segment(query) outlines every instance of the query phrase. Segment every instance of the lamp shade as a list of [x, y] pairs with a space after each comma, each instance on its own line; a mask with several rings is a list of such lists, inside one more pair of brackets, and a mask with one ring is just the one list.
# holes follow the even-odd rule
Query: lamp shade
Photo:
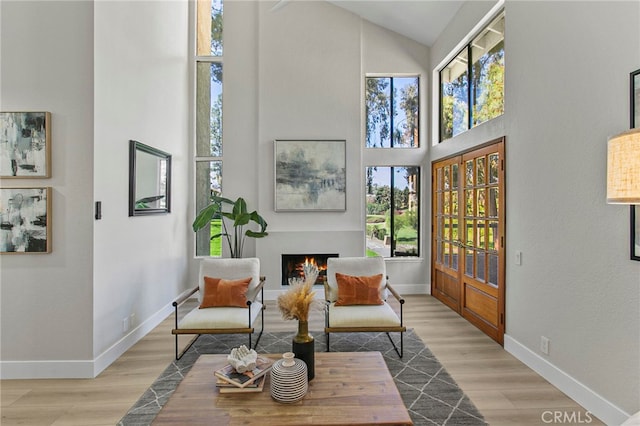
[[640, 204], [640, 128], [611, 137], [608, 141], [607, 158], [607, 202], [615, 204]]

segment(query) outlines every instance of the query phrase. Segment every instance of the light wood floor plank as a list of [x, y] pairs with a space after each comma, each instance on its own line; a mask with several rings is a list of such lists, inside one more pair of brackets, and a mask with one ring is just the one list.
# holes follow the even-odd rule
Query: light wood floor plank
[[[557, 410], [580, 413], [584, 420], [586, 413], [584, 409], [523, 364], [506, 352], [503, 348], [438, 301], [427, 295], [406, 296], [404, 323], [418, 334], [471, 399], [491, 425], [541, 425], [543, 412]], [[174, 339], [170, 332], [174, 321], [171, 315], [95, 379], [71, 380], [2, 380], [0, 386], [2, 425], [57, 426], [92, 426], [113, 425], [121, 418], [173, 359]], [[296, 322], [282, 320], [274, 301], [268, 301], [265, 316], [266, 330], [296, 332]], [[315, 312], [310, 319], [310, 330], [317, 339], [323, 339], [323, 315]], [[190, 338], [186, 336], [181, 339], [181, 344], [186, 344]], [[590, 425], [603, 424], [594, 418]]]

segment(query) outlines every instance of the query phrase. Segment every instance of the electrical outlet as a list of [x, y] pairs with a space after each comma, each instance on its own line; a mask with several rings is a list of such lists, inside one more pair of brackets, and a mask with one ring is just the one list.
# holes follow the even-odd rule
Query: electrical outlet
[[540, 345], [540, 350], [543, 354], [547, 355], [549, 354], [549, 350], [550, 340], [546, 337], [545, 336], [541, 336]]
[[130, 319], [129, 317], [125, 317], [122, 322], [122, 331], [125, 332], [129, 331], [130, 327]]

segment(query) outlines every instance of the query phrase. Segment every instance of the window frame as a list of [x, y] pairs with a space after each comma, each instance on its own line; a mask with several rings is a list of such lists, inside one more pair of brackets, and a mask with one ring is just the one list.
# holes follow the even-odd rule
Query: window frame
[[[396, 149], [400, 150], [409, 149], [419, 149], [421, 146], [421, 111], [422, 107], [421, 84], [422, 76], [418, 73], [393, 73], [379, 74], [367, 73], [364, 77], [364, 93], [365, 97], [364, 108], [364, 121], [365, 125], [364, 134], [364, 147], [366, 150], [389, 149]], [[418, 134], [415, 140], [416, 146], [394, 146], [394, 140], [393, 135], [394, 125], [393, 114], [395, 109], [393, 100], [391, 97], [389, 109], [390, 109], [389, 147], [379, 146], [367, 146], [367, 128], [368, 119], [366, 99], [367, 89], [367, 80], [371, 78], [374, 79], [381, 79], [383, 78], [390, 79], [389, 86], [390, 93], [393, 94], [394, 85], [393, 80], [404, 78], [415, 78], [417, 85], [418, 111], [417, 112], [417, 124]]]
[[[193, 27], [191, 34], [193, 40], [193, 58], [192, 62], [193, 92], [193, 134], [192, 138], [193, 154], [193, 180], [192, 193], [195, 209], [194, 216], [199, 212], [197, 211], [210, 203], [209, 199], [205, 202], [202, 195], [198, 193], [199, 185], [198, 186], [199, 166], [208, 163], [219, 162], [220, 191], [222, 192], [224, 163], [224, 128], [220, 132], [220, 140], [219, 155], [212, 155], [210, 148], [207, 155], [199, 155], [198, 138], [198, 127], [203, 124], [198, 122], [199, 113], [198, 96], [198, 75], [201, 64], [219, 64], [221, 68], [221, 75], [224, 75], [224, 0], [220, 0], [222, 14], [221, 51], [219, 55], [200, 55], [198, 35], [201, 24], [210, 25], [210, 20], [205, 23], [201, 22], [202, 17], [198, 10], [198, 6], [213, 3], [199, 1], [193, 2], [193, 15], [192, 19]], [[203, 228], [194, 234], [193, 248], [195, 257], [211, 257], [212, 253], [210, 247], [208, 253], [199, 253], [200, 246], [204, 247], [203, 235], [211, 236], [208, 228]], [[222, 94], [221, 114], [224, 118], [224, 78], [221, 82]], [[214, 99], [209, 100], [209, 126], [211, 125], [210, 112]], [[220, 246], [220, 256], [222, 256], [222, 239], [218, 239]], [[207, 237], [208, 247], [212, 244]], [[209, 180], [208, 188], [211, 188]]]
[[[477, 126], [471, 126], [466, 130], [448, 139], [442, 139], [442, 120], [441, 71], [449, 65], [453, 59], [454, 59], [473, 42], [476, 37], [483, 31], [497, 18], [502, 14], [505, 14], [505, 0], [499, 0], [460, 42], [443, 59], [432, 71], [432, 94], [431, 98], [432, 112], [431, 110], [432, 123], [438, 123], [432, 127], [431, 133], [432, 139], [431, 146], [436, 146], [441, 143], [454, 138], [459, 135], [463, 134]], [[472, 123], [472, 111], [473, 105], [469, 103], [469, 116], [468, 120]], [[468, 60], [468, 64], [473, 64], [472, 59], [469, 55]], [[502, 114], [491, 119], [492, 120], [504, 115], [504, 110]], [[469, 89], [468, 94], [468, 100], [470, 100], [471, 92]]]
[[[389, 204], [390, 251], [389, 256], [382, 256], [386, 259], [398, 258], [407, 259], [413, 259], [420, 258], [422, 254], [421, 246], [422, 242], [421, 233], [421, 209], [422, 200], [421, 191], [422, 167], [419, 165], [365, 165], [365, 183], [364, 187], [365, 203], [365, 235], [367, 225], [366, 218], [368, 211], [367, 207], [368, 203], [367, 198], [369, 194], [367, 190], [367, 169], [372, 168], [389, 168]], [[396, 255], [396, 239], [394, 238], [395, 218], [395, 191], [396, 187], [395, 182], [395, 169], [403, 169], [413, 168], [417, 170], [416, 183], [416, 187], [413, 192], [417, 198], [416, 203], [417, 212], [416, 213], [416, 255]], [[365, 240], [365, 250], [368, 250], [368, 248]]]

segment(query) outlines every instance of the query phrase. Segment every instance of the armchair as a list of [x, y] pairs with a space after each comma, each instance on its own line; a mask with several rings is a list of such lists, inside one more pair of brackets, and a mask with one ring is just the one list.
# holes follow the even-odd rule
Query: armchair
[[[199, 284], [185, 295], [173, 302], [175, 313], [175, 328], [171, 330], [175, 337], [175, 353], [176, 359], [180, 359], [184, 354], [202, 334], [249, 334], [249, 348], [257, 346], [264, 329], [264, 308], [263, 289], [265, 278], [260, 275], [260, 263], [258, 258], [233, 259], [206, 258], [201, 260], [199, 274]], [[195, 294], [199, 292], [198, 297], [199, 305], [180, 319], [178, 309], [187, 300]], [[178, 337], [185, 334], [195, 335], [183, 351], [178, 354]], [[261, 320], [261, 329], [254, 345], [252, 347], [252, 335], [254, 331], [254, 324], [260, 314]]]
[[[403, 321], [402, 311], [404, 300], [391, 286], [387, 277], [384, 259], [380, 257], [340, 257], [338, 258], [329, 258], [327, 262], [327, 279], [325, 283], [325, 297], [326, 301], [325, 320], [325, 330], [327, 351], [330, 351], [330, 333], [345, 332], [369, 332], [374, 331], [385, 332], [399, 357], [403, 357], [403, 334], [406, 330]], [[387, 302], [389, 293], [399, 302], [400, 310], [399, 316]], [[400, 343], [399, 348], [391, 337], [390, 332], [400, 332]]]

